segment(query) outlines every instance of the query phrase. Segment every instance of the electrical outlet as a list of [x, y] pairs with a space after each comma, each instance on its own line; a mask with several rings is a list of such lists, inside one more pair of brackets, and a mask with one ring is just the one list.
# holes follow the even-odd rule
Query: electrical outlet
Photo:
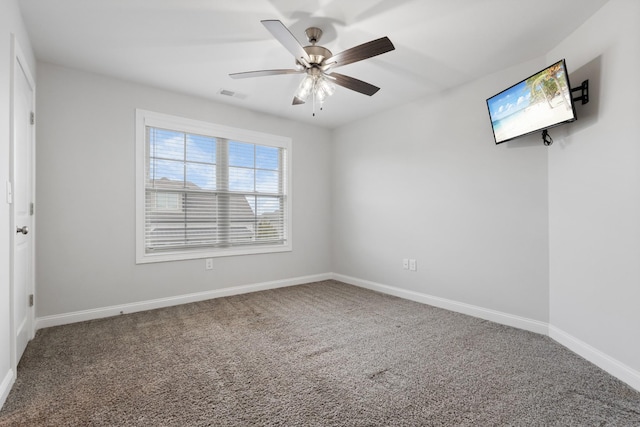
[[205, 269], [208, 270], [212, 270], [213, 268], [213, 259], [211, 258], [207, 258], [205, 262]]
[[402, 261], [403, 269], [408, 270], [409, 268], [409, 260], [407, 259], [403, 259]]
[[409, 270], [412, 271], [417, 271], [417, 264], [416, 259], [410, 259], [409, 262]]

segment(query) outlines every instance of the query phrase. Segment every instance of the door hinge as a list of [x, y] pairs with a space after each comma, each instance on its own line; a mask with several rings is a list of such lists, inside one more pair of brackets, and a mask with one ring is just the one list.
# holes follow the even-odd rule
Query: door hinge
[[35, 124], [35, 114], [36, 113], [32, 112], [30, 114], [30, 124], [33, 125]]
[[6, 201], [8, 204], [12, 204], [13, 203], [13, 199], [12, 184], [10, 181], [6, 181]]
[[30, 206], [29, 213], [30, 211], [30, 216], [33, 216], [34, 214], [35, 209], [33, 201], [31, 204], [30, 202]]
[[34, 305], [34, 296], [35, 295], [31, 294], [29, 296], [29, 307], [33, 307]]

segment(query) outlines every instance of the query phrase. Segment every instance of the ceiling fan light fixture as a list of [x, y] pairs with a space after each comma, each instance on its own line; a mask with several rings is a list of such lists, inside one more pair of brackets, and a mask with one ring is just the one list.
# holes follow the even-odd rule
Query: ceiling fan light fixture
[[314, 89], [314, 85], [315, 77], [307, 74], [303, 79], [299, 85], [297, 91], [296, 89], [295, 97], [303, 101], [307, 101]]
[[322, 103], [327, 98], [335, 93], [336, 87], [332, 81], [321, 74], [307, 74], [299, 85], [294, 97], [306, 102], [312, 95], [314, 100]]
[[334, 83], [328, 79], [322, 76], [316, 81], [315, 90], [315, 95], [318, 100], [322, 102], [328, 97], [334, 94], [336, 87]]

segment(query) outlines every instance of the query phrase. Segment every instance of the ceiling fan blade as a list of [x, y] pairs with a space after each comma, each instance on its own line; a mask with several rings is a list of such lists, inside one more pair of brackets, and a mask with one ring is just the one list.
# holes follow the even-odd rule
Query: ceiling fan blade
[[345, 65], [369, 58], [394, 50], [394, 46], [388, 37], [383, 37], [351, 48], [337, 54], [328, 59], [324, 65], [328, 68], [333, 67], [333, 68]]
[[300, 43], [280, 20], [262, 20], [261, 22], [284, 47], [290, 52], [291, 52], [298, 61], [303, 64], [309, 64], [311, 60], [309, 56]]
[[327, 74], [334, 82], [336, 84], [346, 88], [366, 95], [371, 96], [377, 92], [380, 88], [368, 83], [355, 78], [334, 72], [335, 73]]
[[303, 100], [295, 96], [294, 97], [292, 103], [292, 105], [300, 105], [306, 103]]
[[288, 69], [274, 69], [272, 70], [264, 70], [244, 72], [234, 73], [229, 74], [230, 77], [234, 79], [238, 79], [258, 77], [277, 75], [286, 74], [300, 74], [305, 72], [304, 70]]

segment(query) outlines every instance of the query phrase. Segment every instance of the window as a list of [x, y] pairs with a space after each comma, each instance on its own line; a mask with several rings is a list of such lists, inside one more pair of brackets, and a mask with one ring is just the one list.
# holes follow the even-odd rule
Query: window
[[136, 234], [136, 259], [138, 263], [272, 252], [291, 251], [290, 217], [291, 213], [290, 183], [291, 141], [287, 138], [243, 130], [141, 110], [136, 110]]

